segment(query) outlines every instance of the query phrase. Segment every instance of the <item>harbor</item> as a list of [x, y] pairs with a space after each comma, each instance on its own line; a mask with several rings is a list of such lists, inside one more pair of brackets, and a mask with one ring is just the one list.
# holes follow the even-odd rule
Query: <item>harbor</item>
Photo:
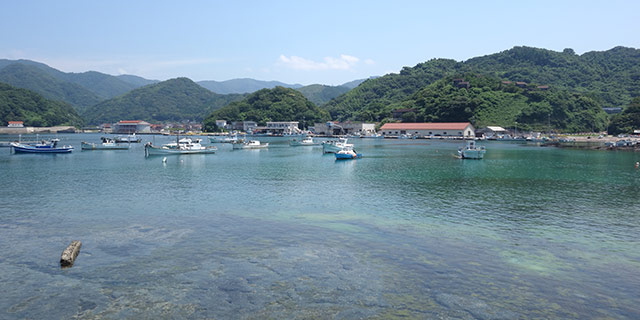
[[[0, 303], [0, 309], [12, 318], [292, 318], [447, 318], [516, 319], [530, 318], [565, 319], [604, 318], [631, 319], [640, 317], [636, 304], [640, 283], [639, 222], [636, 187], [640, 184], [639, 153], [544, 147], [520, 142], [476, 141], [487, 150], [482, 160], [465, 160], [454, 157], [466, 141], [443, 139], [348, 139], [363, 158], [337, 162], [332, 154], [323, 154], [322, 146], [290, 147], [288, 138], [260, 137], [269, 148], [234, 151], [232, 144], [218, 144], [216, 154], [195, 154], [166, 157], [144, 157], [144, 144], [164, 145], [176, 141], [175, 137], [145, 135], [126, 150], [81, 151], [81, 141], [99, 141], [100, 134], [60, 134], [62, 144], [75, 146], [74, 153], [47, 155], [0, 153], [0, 176], [4, 184], [0, 217], [3, 239], [13, 245], [0, 248], [0, 269], [5, 297]], [[83, 242], [72, 268], [60, 269], [60, 251], [75, 239]]]

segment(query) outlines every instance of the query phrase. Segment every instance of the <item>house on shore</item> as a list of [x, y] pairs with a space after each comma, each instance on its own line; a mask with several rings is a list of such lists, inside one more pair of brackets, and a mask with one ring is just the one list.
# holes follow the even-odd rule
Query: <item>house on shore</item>
[[22, 121], [8, 121], [8, 123], [7, 127], [10, 128], [23, 128], [24, 126], [24, 122]]
[[365, 135], [369, 135], [375, 133], [375, 124], [371, 123], [353, 122], [349, 121], [343, 122], [332, 121], [324, 123], [315, 123], [313, 127], [315, 134], [324, 135], [339, 135], [346, 134]]
[[470, 122], [448, 122], [446, 123], [387, 123], [382, 126], [379, 131], [386, 136], [397, 136], [405, 134], [416, 136], [435, 136], [461, 138], [475, 138], [475, 129]]

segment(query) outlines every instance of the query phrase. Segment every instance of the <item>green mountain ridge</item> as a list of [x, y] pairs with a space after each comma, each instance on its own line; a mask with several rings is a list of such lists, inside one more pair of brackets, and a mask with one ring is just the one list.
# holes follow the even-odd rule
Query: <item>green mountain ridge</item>
[[82, 126], [83, 121], [71, 105], [63, 102], [48, 100], [41, 95], [33, 91], [27, 89], [17, 88], [8, 84], [0, 83], [0, 125], [6, 126], [8, 121], [24, 121], [25, 126], [47, 126], [70, 125], [78, 127]]
[[0, 82], [6, 83], [19, 88], [29, 89], [42, 95], [48, 99], [67, 102], [74, 106], [79, 112], [84, 109], [99, 102], [100, 98], [93, 93], [77, 84], [57, 79], [36, 66], [27, 64], [10, 64], [0, 70]]
[[329, 119], [329, 114], [304, 97], [302, 93], [290, 88], [276, 87], [272, 89], [262, 89], [251, 94], [241, 101], [233, 102], [226, 106], [208, 115], [204, 121], [204, 128], [208, 131], [216, 131], [215, 121], [221, 119], [229, 121], [255, 121], [263, 125], [269, 121], [299, 121], [302, 128], [306, 128], [308, 124], [325, 121]]
[[97, 104], [87, 109], [82, 115], [89, 124], [96, 124], [114, 122], [121, 120], [143, 120], [151, 122], [178, 121], [200, 121], [211, 112], [231, 102], [243, 99], [244, 95], [237, 94], [221, 95], [212, 92], [200, 86], [188, 78], [176, 78], [139, 88], [121, 96]]

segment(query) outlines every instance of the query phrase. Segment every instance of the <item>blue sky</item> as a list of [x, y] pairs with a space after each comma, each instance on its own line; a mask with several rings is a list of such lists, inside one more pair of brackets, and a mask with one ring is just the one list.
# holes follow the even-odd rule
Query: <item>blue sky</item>
[[560, 51], [570, 47], [580, 54], [589, 51], [603, 51], [619, 45], [640, 48], [640, 1], [545, 1], [401, 1], [175, 1], [39, 1], [5, 1], [0, 12], [0, 58], [36, 60], [66, 72], [81, 72], [93, 70], [115, 75], [125, 73], [160, 80], [184, 76], [196, 81], [248, 78], [306, 84], [317, 83], [335, 85], [350, 81], [399, 71], [404, 66], [412, 66], [433, 58], [451, 58], [459, 61], [506, 50], [515, 46], [524, 45]]

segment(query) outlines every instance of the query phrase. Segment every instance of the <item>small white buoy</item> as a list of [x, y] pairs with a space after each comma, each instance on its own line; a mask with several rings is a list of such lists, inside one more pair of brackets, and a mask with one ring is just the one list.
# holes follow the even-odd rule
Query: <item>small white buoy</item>
[[183, 163], [183, 160], [180, 160], [180, 163]]
[[167, 162], [167, 158], [165, 156], [162, 160], [163, 163], [166, 163]]

